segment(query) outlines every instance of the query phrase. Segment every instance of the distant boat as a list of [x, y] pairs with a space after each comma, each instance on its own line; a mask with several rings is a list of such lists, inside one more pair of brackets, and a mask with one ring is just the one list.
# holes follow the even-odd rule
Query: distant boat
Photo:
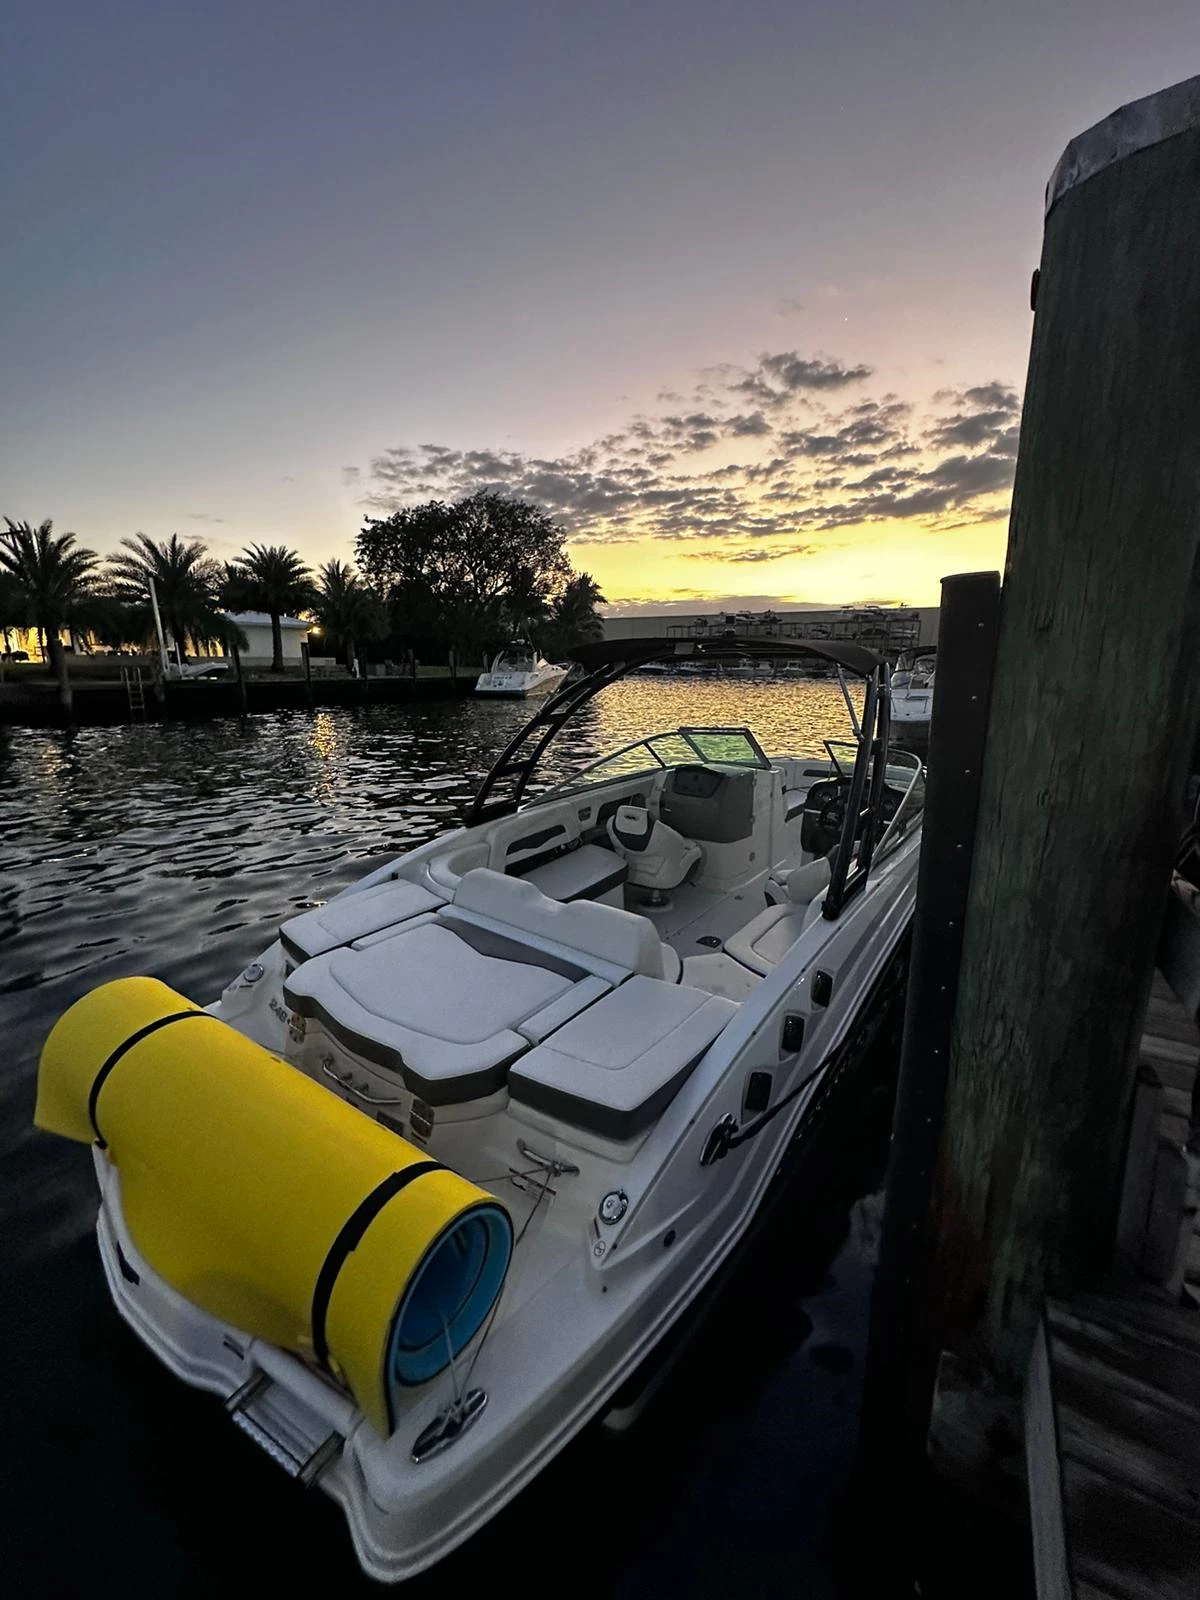
[[912, 734], [928, 734], [934, 690], [936, 665], [936, 647], [903, 650], [898, 657], [891, 681], [891, 720], [897, 731]]
[[570, 669], [567, 664], [553, 664], [543, 659], [528, 641], [516, 640], [506, 645], [494, 658], [488, 671], [477, 679], [475, 694], [501, 698], [528, 698], [551, 692], [565, 679]]
[[230, 664], [226, 661], [213, 659], [191, 663], [168, 662], [165, 669], [165, 676], [169, 679], [187, 680], [217, 676], [228, 672]]

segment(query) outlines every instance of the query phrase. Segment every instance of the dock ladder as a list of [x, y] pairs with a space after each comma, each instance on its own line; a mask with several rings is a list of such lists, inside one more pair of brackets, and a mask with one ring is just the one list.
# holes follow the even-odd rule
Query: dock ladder
[[144, 720], [146, 712], [145, 689], [140, 666], [129, 667], [121, 666], [121, 680], [126, 692], [131, 721], [139, 719]]

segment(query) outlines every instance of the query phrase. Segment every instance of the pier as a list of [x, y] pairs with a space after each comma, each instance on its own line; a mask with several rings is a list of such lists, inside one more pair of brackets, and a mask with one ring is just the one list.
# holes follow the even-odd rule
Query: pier
[[[154, 680], [147, 669], [138, 677], [93, 679], [73, 678], [72, 724], [79, 726], [233, 717], [278, 711], [392, 705], [461, 698], [472, 694], [477, 673], [465, 671], [459, 675], [369, 675], [357, 679], [347, 674], [248, 676], [241, 682], [235, 679]], [[28, 676], [0, 687], [0, 726], [56, 727], [65, 724], [56, 684], [48, 678]]]

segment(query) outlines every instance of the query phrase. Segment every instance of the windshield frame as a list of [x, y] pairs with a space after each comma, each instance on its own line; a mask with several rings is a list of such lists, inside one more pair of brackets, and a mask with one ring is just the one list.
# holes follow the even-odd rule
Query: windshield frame
[[[753, 732], [746, 726], [721, 725], [717, 726], [682, 726], [657, 730], [604, 753], [590, 761], [562, 780], [529, 800], [526, 805], [539, 804], [598, 786], [586, 780], [588, 774], [632, 751], [643, 747], [652, 759], [644, 766], [614, 774], [611, 781], [618, 782], [660, 773], [691, 762], [665, 761], [653, 747], [653, 741], [682, 737], [690, 748], [695, 764], [709, 767], [738, 766], [751, 770], [770, 769], [771, 763]], [[754, 756], [753, 761], [715, 760], [706, 756], [693, 740], [693, 735], [737, 735], [746, 739]]]

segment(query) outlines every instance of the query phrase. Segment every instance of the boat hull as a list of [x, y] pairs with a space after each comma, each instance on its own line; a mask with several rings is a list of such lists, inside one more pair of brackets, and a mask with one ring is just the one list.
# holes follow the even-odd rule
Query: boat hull
[[481, 675], [475, 687], [475, 694], [487, 698], [517, 700], [533, 698], [550, 693], [560, 685], [567, 674], [565, 669], [536, 674], [500, 674], [490, 673]]
[[[358, 1561], [377, 1581], [399, 1582], [432, 1565], [476, 1532], [552, 1460], [637, 1371], [730, 1258], [755, 1219], [789, 1146], [814, 1128], [814, 1113], [870, 1042], [869, 1020], [900, 989], [897, 957], [907, 934], [915, 885], [915, 850], [867, 929], [838, 926], [842, 954], [829, 948], [836, 1000], [818, 1029], [820, 1061], [794, 1063], [794, 1075], [811, 1078], [802, 1094], [753, 1141], [701, 1174], [698, 1152], [721, 1114], [739, 1113], [746, 1073], [770, 1061], [779, 1071], [775, 1030], [754, 1030], [735, 1046], [718, 1084], [707, 1089], [695, 1078], [680, 1092], [683, 1133], [676, 1136], [646, 1242], [626, 1253], [582, 1250], [537, 1293], [538, 1314], [501, 1321], [479, 1354], [474, 1378], [490, 1396], [481, 1420], [457, 1447], [421, 1464], [412, 1463], [411, 1444], [445, 1398], [438, 1384], [390, 1439], [377, 1435], [346, 1394], [298, 1360], [197, 1309], [154, 1273], [134, 1246], [122, 1213], [119, 1172], [101, 1149], [94, 1152], [102, 1199], [97, 1229], [104, 1268], [116, 1308], [152, 1351], [183, 1381], [224, 1396], [228, 1408], [260, 1372], [269, 1378], [261, 1415], [250, 1411], [234, 1419], [294, 1475], [335, 1443], [315, 1481], [343, 1507]], [[793, 971], [782, 964], [773, 977], [780, 1015], [805, 980], [799, 959]]]

